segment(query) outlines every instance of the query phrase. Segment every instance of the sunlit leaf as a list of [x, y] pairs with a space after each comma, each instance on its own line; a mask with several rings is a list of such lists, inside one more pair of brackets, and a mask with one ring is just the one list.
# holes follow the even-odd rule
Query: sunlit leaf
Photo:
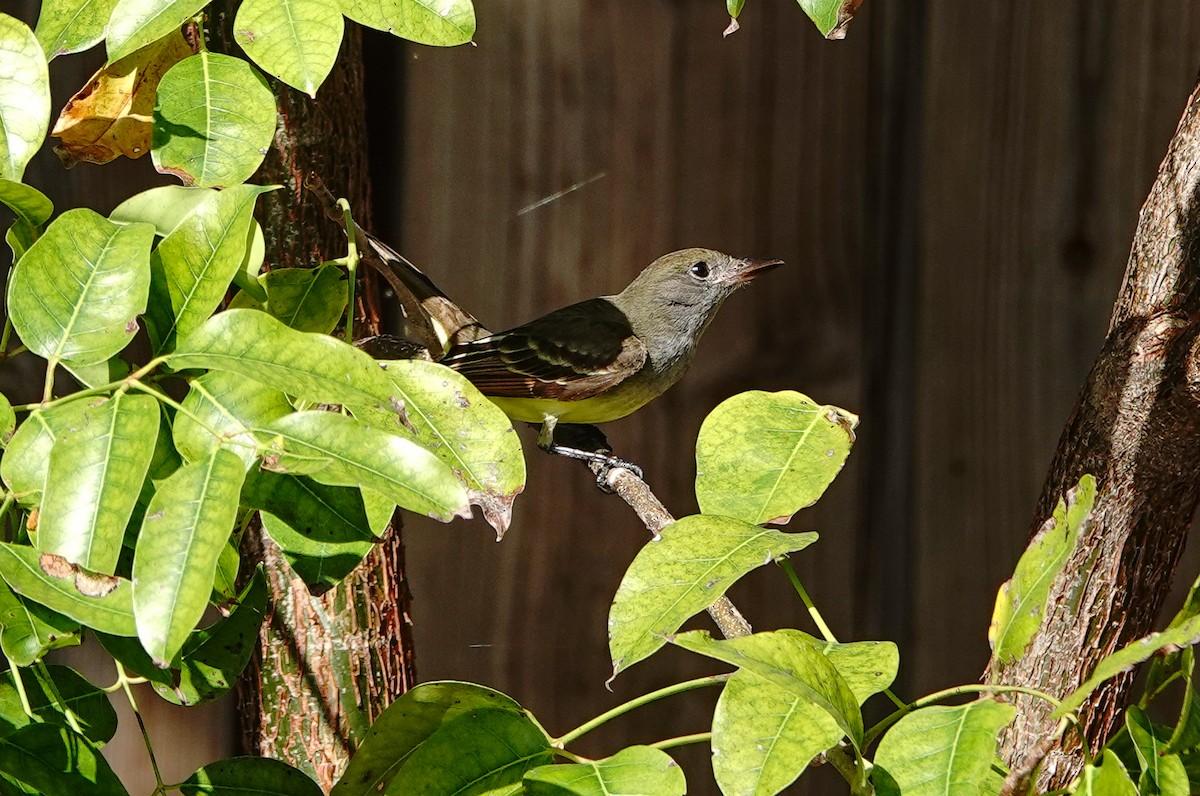
[[52, 649], [78, 645], [80, 624], [36, 603], [17, 596], [6, 584], [0, 582], [0, 647], [6, 657], [18, 666], [28, 666]]
[[9, 286], [8, 307], [12, 322], [23, 343], [32, 351], [46, 359], [67, 360], [83, 365], [101, 362], [121, 351], [137, 331], [136, 316], [145, 309], [149, 285], [149, 247], [154, 233], [146, 224], [118, 225], [83, 207], [65, 212], [55, 220], [14, 267]]
[[399, 37], [423, 44], [438, 46], [450, 46], [467, 43], [473, 39], [476, 26], [475, 14], [471, 0], [340, 0], [342, 11], [347, 17], [363, 25], [388, 32]]
[[310, 476], [319, 482], [336, 486], [363, 486], [376, 490], [402, 507], [446, 522], [457, 516], [469, 516], [466, 493], [450, 468], [426, 450], [410, 440], [372, 428], [350, 417], [330, 412], [307, 411], [290, 414], [262, 428], [261, 432], [277, 452], [264, 460], [264, 467], [275, 471]]
[[80, 91], [69, 100], [57, 119], [51, 134], [61, 140], [54, 150], [68, 167], [80, 162], [104, 164], [120, 156], [139, 158], [151, 150], [153, 112], [157, 88], [163, 74], [175, 64], [195, 51], [178, 30], [170, 35], [115, 62], [101, 67]]
[[105, 29], [117, 0], [43, 0], [35, 32], [38, 40], [49, 59], [65, 54], [83, 51], [100, 42], [104, 37]]
[[1077, 487], [1068, 492], [1065, 500], [1060, 499], [1052, 517], [1043, 524], [1019, 560], [1011, 579], [1002, 585], [997, 596], [989, 637], [996, 660], [1002, 663], [1011, 663], [1020, 657], [1040, 626], [1043, 618], [1043, 609], [1054, 580], [1074, 550], [1078, 534], [1089, 518], [1096, 494], [1096, 481], [1091, 475], [1084, 475]]
[[514, 700], [496, 691], [468, 683], [444, 682], [420, 684], [399, 698], [379, 716], [330, 796], [365, 796], [383, 793], [398, 796], [422, 793], [486, 794], [517, 793], [523, 772], [554, 760], [548, 740]]
[[1120, 759], [1111, 749], [1105, 749], [1100, 763], [1086, 764], [1080, 774], [1079, 782], [1074, 791], [1075, 796], [1138, 796], [1138, 791]]
[[90, 628], [113, 635], [128, 636], [136, 635], [133, 613], [132, 584], [126, 580], [109, 576], [92, 575], [48, 554], [42, 554], [29, 546], [0, 543], [0, 576], [16, 592]]
[[624, 576], [615, 596], [609, 616], [610, 651], [614, 666], [614, 675], [652, 654], [666, 642], [666, 637], [677, 630], [685, 620], [715, 602], [740, 577], [765, 563], [806, 547], [816, 540], [816, 533], [789, 534], [756, 526], [728, 517], [692, 515], [663, 528], [661, 540], [648, 542], [637, 555]]
[[150, 503], [139, 535], [133, 564], [134, 604], [138, 635], [145, 648], [159, 665], [168, 665], [202, 617], [212, 589], [218, 557], [232, 531], [238, 508], [238, 499], [246, 468], [237, 456], [225, 450], [217, 450], [207, 459], [183, 466], [160, 485]]
[[274, 136], [276, 121], [275, 97], [264, 80], [245, 60], [204, 51], [178, 63], [163, 76], [158, 88], [154, 119], [153, 160], [158, 171], [178, 175], [185, 183], [206, 187], [234, 186], [245, 181], [257, 170]]
[[1142, 769], [1138, 784], [1139, 793], [1153, 793], [1165, 796], [1187, 796], [1191, 791], [1186, 770], [1178, 754], [1169, 753], [1166, 748], [1170, 730], [1156, 727], [1143, 710], [1134, 705], [1126, 710], [1125, 723], [1133, 743], [1134, 749]]
[[333, 66], [341, 44], [344, 22], [338, 5], [324, 0], [242, 0], [234, 24], [234, 39], [260, 67], [285, 83], [313, 97]]
[[862, 717], [857, 698], [830, 659], [820, 652], [814, 639], [796, 630], [773, 631], [725, 640], [714, 640], [707, 632], [691, 631], [674, 636], [671, 642], [685, 649], [726, 662], [764, 678], [773, 684], [792, 693], [807, 703], [815, 705], [834, 720], [841, 731], [856, 748], [861, 748], [863, 739]]
[[264, 275], [261, 280], [267, 299], [266, 308], [274, 317], [297, 331], [328, 334], [335, 329], [346, 307], [347, 299], [345, 272], [337, 266], [327, 265], [316, 269], [302, 268], [276, 268]]
[[541, 766], [525, 773], [523, 793], [533, 796], [611, 796], [615, 794], [653, 794], [657, 796], [683, 796], [687, 791], [684, 773], [675, 761], [663, 751], [648, 746], [634, 746], [622, 750], [609, 758], [582, 763]]
[[178, 412], [173, 428], [175, 446], [188, 462], [205, 458], [218, 448], [223, 447], [235, 454], [248, 466], [258, 460], [258, 442], [251, 429], [264, 426], [292, 412], [292, 408], [283, 393], [259, 382], [222, 371], [212, 371], [190, 382], [189, 391], [183, 402], [184, 411]]
[[27, 165], [42, 143], [48, 127], [51, 101], [47, 61], [40, 44], [32, 31], [22, 21], [0, 12], [0, 74], [4, 79], [0, 81], [0, 178], [20, 182]]
[[221, 303], [232, 279], [244, 260], [256, 197], [274, 188], [248, 185], [238, 185], [205, 196], [156, 247], [151, 258], [152, 279], [150, 291], [152, 298], [147, 314], [148, 331], [159, 350], [170, 349], [177, 336], [186, 336], [208, 319]]
[[822, 35], [829, 39], [840, 39], [845, 37], [845, 29], [861, 4], [863, 0], [797, 0], [802, 9], [815, 25]]
[[15, 413], [8, 399], [2, 394], [0, 394], [0, 448], [6, 447], [15, 430], [16, 422], [16, 418]]
[[110, 214], [110, 220], [124, 223], [145, 222], [154, 225], [156, 234], [161, 237], [169, 235], [200, 205], [211, 200], [216, 191], [213, 189], [173, 185], [150, 188], [135, 194], [122, 202]]
[[919, 709], [905, 716], [889, 729], [877, 746], [873, 776], [876, 792], [884, 796], [985, 796], [998, 793], [1004, 778], [988, 775], [996, 755], [997, 734], [1016, 716], [1016, 708], [987, 698], [959, 706], [932, 706]]
[[91, 410], [99, 399], [71, 401], [32, 411], [21, 424], [9, 440], [5, 454], [0, 460], [0, 476], [22, 505], [33, 506], [39, 503], [45, 482], [50, 453], [57, 436], [65, 430], [77, 429], [87, 422]]
[[51, 215], [53, 211], [53, 206], [50, 200], [43, 194], [32, 186], [6, 179], [0, 179], [0, 202], [7, 206], [13, 213], [33, 227], [37, 227], [44, 223]]
[[702, 513], [734, 517], [754, 524], [787, 522], [796, 511], [814, 503], [841, 470], [854, 440], [855, 416], [833, 406], [821, 406], [799, 393], [788, 391], [773, 393], [750, 391], [733, 396], [720, 404], [704, 421], [697, 442], [697, 497]]
[[183, 23], [200, 11], [211, 0], [118, 0], [112, 12], [106, 33], [108, 59], [111, 63], [179, 29]]
[[151, 461], [158, 430], [159, 410], [157, 400], [147, 395], [119, 393], [112, 398], [89, 408], [87, 422], [60, 435], [51, 450], [37, 538], [39, 550], [61, 556], [94, 572], [111, 575], [115, 572], [123, 536]]

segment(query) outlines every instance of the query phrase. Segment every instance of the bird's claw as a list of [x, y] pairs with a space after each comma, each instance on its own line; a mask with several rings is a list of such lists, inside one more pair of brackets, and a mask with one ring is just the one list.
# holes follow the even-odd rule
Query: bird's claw
[[606, 494], [611, 494], [615, 491], [608, 479], [613, 469], [624, 468], [640, 480], [644, 480], [644, 471], [637, 465], [614, 456], [605, 456], [601, 462], [601, 465], [596, 477], [597, 487]]

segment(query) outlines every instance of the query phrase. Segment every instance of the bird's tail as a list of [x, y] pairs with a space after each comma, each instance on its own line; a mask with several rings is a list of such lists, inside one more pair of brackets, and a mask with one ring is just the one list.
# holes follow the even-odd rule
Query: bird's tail
[[[362, 259], [382, 274], [392, 287], [400, 303], [406, 320], [407, 334], [426, 349], [432, 359], [439, 360], [453, 346], [486, 337], [491, 333], [481, 322], [451, 299], [411, 262], [355, 223], [356, 244]], [[333, 196], [315, 173], [310, 173], [305, 186], [318, 195], [326, 205], [329, 215], [344, 224], [344, 215], [338, 210]]]

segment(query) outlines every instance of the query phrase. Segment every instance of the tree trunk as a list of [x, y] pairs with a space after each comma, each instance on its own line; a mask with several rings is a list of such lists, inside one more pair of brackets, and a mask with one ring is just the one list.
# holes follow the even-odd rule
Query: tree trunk
[[[253, 563], [264, 562], [271, 595], [271, 608], [260, 634], [260, 647], [239, 687], [247, 751], [281, 759], [310, 773], [327, 792], [380, 711], [413, 684], [414, 668], [401, 536], [396, 522], [385, 538], [347, 579], [324, 595], [315, 596], [294, 576], [280, 552], [256, 526], [248, 535], [244, 553]], [[273, 146], [255, 180], [260, 184], [282, 184], [284, 189], [265, 195], [260, 219], [266, 236], [268, 267], [311, 267], [345, 252], [347, 239], [337, 224], [326, 217], [324, 204], [303, 186], [308, 173], [316, 172], [335, 195], [348, 198], [356, 220], [368, 227], [369, 210], [361, 35], [357, 26], [348, 25], [338, 62], [315, 100], [272, 80], [278, 101], [279, 125]], [[380, 281], [362, 272], [355, 330], [361, 336], [379, 333]], [[214, 48], [233, 49], [231, 4], [222, 4], [213, 24]]]
[[[989, 683], [1030, 686], [1061, 696], [1078, 686], [1104, 656], [1151, 631], [1167, 594], [1200, 493], [1200, 369], [1197, 364], [1200, 296], [1200, 87], [1194, 90], [1140, 216], [1124, 280], [1106, 338], [1061, 439], [1034, 517], [1033, 531], [1052, 513], [1057, 500], [1087, 472], [1096, 476], [1099, 489], [1091, 521], [1080, 533], [1077, 549], [1054, 582], [1039, 632], [1021, 659], [1005, 667], [992, 659], [985, 677]], [[1048, 740], [1056, 728], [1045, 701], [1019, 697], [1017, 718], [1001, 739], [1001, 754], [1017, 772], [1028, 772], [1045, 753], [1039, 788], [1060, 788], [1070, 783], [1081, 767], [1078, 738], [1070, 734], [1055, 745]], [[1082, 709], [1083, 728], [1093, 749], [1111, 735], [1128, 700], [1133, 674], [1124, 674], [1099, 689]]]

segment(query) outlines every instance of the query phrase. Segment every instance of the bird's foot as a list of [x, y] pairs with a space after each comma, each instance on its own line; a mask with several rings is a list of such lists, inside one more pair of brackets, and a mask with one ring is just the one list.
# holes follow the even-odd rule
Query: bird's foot
[[597, 460], [600, 464], [600, 468], [596, 475], [597, 488], [608, 495], [615, 491], [608, 480], [612, 470], [622, 468], [627, 470], [640, 480], [644, 480], [644, 472], [639, 466], [614, 456], [609, 455]]

